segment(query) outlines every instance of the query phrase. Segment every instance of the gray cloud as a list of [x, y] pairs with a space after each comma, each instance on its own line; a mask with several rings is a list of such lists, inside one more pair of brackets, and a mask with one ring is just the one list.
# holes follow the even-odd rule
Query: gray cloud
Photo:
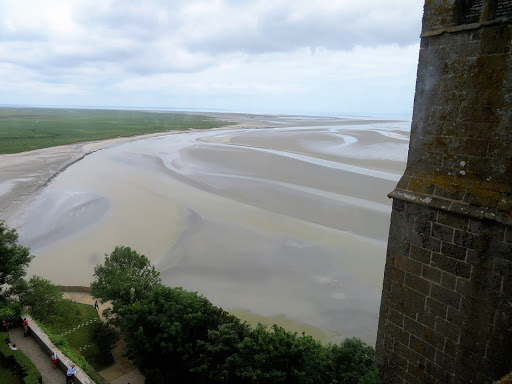
[[22, 20], [9, 26], [9, 8], [4, 5], [2, 10], [7, 13], [0, 23], [0, 38], [6, 42], [32, 43], [32, 47], [23, 46], [24, 52], [6, 52], [0, 60], [40, 71], [56, 67], [69, 70], [92, 65], [118, 64], [127, 71], [139, 74], [183, 72], [199, 71], [217, 62], [223, 55], [235, 53], [258, 54], [293, 51], [301, 48], [341, 50], [350, 50], [356, 46], [405, 45], [415, 43], [418, 39], [421, 10], [421, 0], [396, 0], [385, 2], [366, 0], [353, 1], [329, 0], [320, 1], [280, 0], [237, 1], [227, 0], [216, 2], [192, 0], [161, 1], [155, 0], [129, 2], [116, 0], [92, 4], [87, 1], [75, 3], [60, 25], [40, 14], [41, 22], [35, 25], [28, 20], [24, 25]]

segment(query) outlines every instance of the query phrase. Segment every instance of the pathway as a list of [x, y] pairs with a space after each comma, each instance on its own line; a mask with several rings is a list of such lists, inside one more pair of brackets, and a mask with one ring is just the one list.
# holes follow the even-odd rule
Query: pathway
[[38, 343], [31, 337], [23, 337], [23, 332], [22, 328], [16, 328], [9, 331], [10, 339], [12, 344], [16, 344], [18, 348], [24, 352], [27, 356], [36, 366], [41, 373], [44, 384], [65, 383], [65, 374], [59, 369], [52, 370], [50, 356], [46, 354]]

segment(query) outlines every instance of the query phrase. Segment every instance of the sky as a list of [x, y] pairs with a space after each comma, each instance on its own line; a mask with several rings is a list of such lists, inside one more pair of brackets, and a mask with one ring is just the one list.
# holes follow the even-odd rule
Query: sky
[[0, 105], [111, 106], [258, 113], [326, 115], [411, 115], [417, 69], [423, 0], [132, 0], [0, 0]]

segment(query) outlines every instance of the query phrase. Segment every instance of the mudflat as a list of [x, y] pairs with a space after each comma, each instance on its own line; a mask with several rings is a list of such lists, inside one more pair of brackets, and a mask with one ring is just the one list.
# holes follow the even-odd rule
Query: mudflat
[[184, 287], [204, 294], [215, 304], [234, 311], [254, 323], [266, 317], [294, 329], [316, 329], [328, 341], [356, 335], [371, 343], [375, 340], [389, 219], [391, 209], [386, 194], [393, 190], [406, 164], [409, 122], [362, 119], [235, 115], [231, 118], [240, 124], [222, 129], [81, 144], [0, 157], [0, 195], [3, 219], [19, 230], [21, 242], [30, 247], [35, 257], [28, 271], [65, 285], [86, 285], [92, 280], [93, 268], [117, 245], [127, 245], [148, 256], [158, 268], [165, 284]]

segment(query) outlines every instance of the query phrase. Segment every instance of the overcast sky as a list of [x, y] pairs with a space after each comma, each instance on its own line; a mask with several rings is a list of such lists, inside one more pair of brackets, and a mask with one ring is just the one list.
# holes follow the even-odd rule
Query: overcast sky
[[151, 107], [266, 113], [327, 114], [411, 114], [418, 56], [423, 0], [146, 0], [142, 1], [76, 0], [0, 0], [0, 104]]

